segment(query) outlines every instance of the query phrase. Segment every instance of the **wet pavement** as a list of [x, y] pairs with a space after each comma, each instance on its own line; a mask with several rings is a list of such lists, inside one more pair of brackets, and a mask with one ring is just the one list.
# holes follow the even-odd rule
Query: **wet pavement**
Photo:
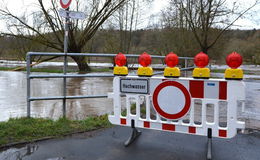
[[[0, 159], [3, 160], [117, 160], [143, 160], [147, 159], [152, 160], [201, 160], [206, 159], [206, 155], [207, 137], [166, 132], [151, 130], [142, 130], [142, 135], [132, 144], [126, 148], [123, 144], [130, 134], [131, 128], [125, 127], [119, 127], [117, 126], [112, 128], [101, 131], [96, 131], [88, 133], [60, 139], [56, 139], [44, 141], [17, 149], [13, 148], [0, 153]], [[260, 132], [256, 133], [252, 133], [247, 135], [243, 134], [238, 134], [234, 139], [223, 139], [213, 138], [213, 151], [212, 155], [214, 160], [258, 160], [260, 156]]]

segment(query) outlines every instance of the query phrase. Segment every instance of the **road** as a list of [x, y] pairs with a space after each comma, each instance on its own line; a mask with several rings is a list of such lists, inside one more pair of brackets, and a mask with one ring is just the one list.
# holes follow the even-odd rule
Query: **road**
[[[166, 132], [151, 130], [142, 130], [142, 135], [132, 144], [128, 147], [124, 147], [124, 142], [130, 134], [131, 128], [121, 127], [117, 126], [115, 127], [103, 130], [69, 137], [38, 142], [36, 151], [22, 158], [24, 160], [201, 160], [206, 158], [206, 154], [207, 138], [200, 136]], [[260, 133], [246, 135], [238, 134], [234, 139], [221, 139], [213, 138], [213, 156], [214, 160], [259, 160], [260, 156]]]

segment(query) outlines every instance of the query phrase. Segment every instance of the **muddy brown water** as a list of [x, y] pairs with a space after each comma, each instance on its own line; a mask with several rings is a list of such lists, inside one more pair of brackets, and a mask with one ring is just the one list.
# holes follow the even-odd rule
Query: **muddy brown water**
[[[12, 117], [19, 117], [26, 116], [26, 72], [18, 72], [0, 71], [0, 121], [5, 121]], [[91, 99], [69, 100], [67, 102], [67, 117], [71, 119], [83, 119], [91, 115], [100, 115], [112, 112], [113, 108], [112, 99], [102, 98], [100, 99]], [[67, 90], [68, 96], [79, 95], [95, 95], [106, 94], [112, 91], [112, 78], [67, 78]], [[246, 95], [245, 112], [239, 112], [239, 118], [246, 121], [246, 128], [260, 129], [260, 80], [246, 80]], [[31, 94], [36, 97], [49, 96], [62, 96], [63, 90], [62, 85], [64, 80], [60, 79], [35, 79], [31, 81]], [[51, 101], [38, 101], [32, 102], [31, 112], [33, 117], [42, 117], [56, 119], [62, 116], [62, 100], [53, 100]], [[36, 73], [39, 74], [48, 74], [46, 73]]]
[[[5, 121], [12, 117], [17, 117], [26, 116], [26, 72], [16, 72], [0, 71], [0, 121]], [[112, 99], [102, 98], [100, 99], [91, 99], [71, 100], [67, 100], [67, 116], [71, 119], [83, 119], [90, 115], [101, 115], [112, 111]], [[67, 96], [78, 95], [95, 95], [106, 94], [112, 91], [112, 78], [67, 78]], [[63, 79], [35, 79], [31, 81], [31, 94], [33, 97], [52, 96], [62, 96], [63, 90], [62, 83], [63, 85]], [[57, 119], [62, 116], [62, 100], [52, 100], [50, 101], [35, 101], [31, 103], [31, 112], [33, 117], [45, 117], [55, 119]]]

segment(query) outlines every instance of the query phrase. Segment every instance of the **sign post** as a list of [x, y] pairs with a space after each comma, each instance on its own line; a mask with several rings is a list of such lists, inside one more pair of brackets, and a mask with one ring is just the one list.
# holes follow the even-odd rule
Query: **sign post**
[[[65, 25], [64, 31], [65, 29], [64, 36], [64, 55], [65, 53], [64, 60], [64, 64], [63, 71], [65, 76], [67, 72], [67, 58], [68, 46], [68, 42], [69, 26], [69, 7], [71, 3], [72, 0], [60, 0], [61, 7], [67, 11], [66, 14], [65, 20], [65, 24], [64, 27]], [[64, 95], [63, 102], [63, 117], [66, 117], [66, 97], [65, 99], [66, 95], [66, 77], [64, 77], [63, 80], [63, 97]]]
[[[63, 72], [65, 76], [67, 72], [67, 56], [68, 50], [69, 32], [69, 28], [70, 18], [73, 19], [85, 19], [86, 17], [85, 13], [83, 12], [81, 12], [69, 11], [69, 7], [72, 1], [73, 0], [60, 0], [60, 4], [63, 9], [58, 10], [60, 17], [61, 17], [65, 18], [64, 31], [64, 55], [65, 53], [64, 59], [64, 63]], [[67, 116], [66, 115], [66, 81], [66, 77], [64, 77], [63, 80], [63, 97], [64, 95], [63, 102], [63, 117]]]

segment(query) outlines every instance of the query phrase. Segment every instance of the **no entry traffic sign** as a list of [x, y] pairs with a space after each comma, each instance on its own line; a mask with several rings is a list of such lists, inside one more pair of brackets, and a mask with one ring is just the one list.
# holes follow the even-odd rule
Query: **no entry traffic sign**
[[174, 81], [164, 81], [157, 86], [154, 91], [152, 101], [153, 99], [153, 104], [156, 111], [163, 117], [167, 119], [178, 119], [183, 117], [187, 114], [190, 109], [191, 101], [191, 96], [189, 92], [185, 87], [185, 86], [178, 82]]
[[61, 7], [65, 9], [67, 9], [70, 5], [72, 1], [73, 0], [60, 0]]

